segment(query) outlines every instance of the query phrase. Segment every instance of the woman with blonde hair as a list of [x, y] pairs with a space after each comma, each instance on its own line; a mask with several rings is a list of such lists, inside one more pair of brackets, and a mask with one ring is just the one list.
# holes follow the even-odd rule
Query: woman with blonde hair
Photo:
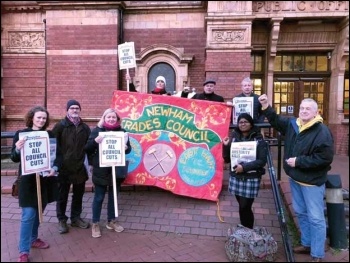
[[[117, 223], [115, 215], [113, 190], [112, 173], [112, 167], [100, 167], [99, 162], [99, 144], [103, 141], [104, 137], [99, 135], [99, 132], [121, 131], [125, 133], [127, 131], [121, 127], [121, 120], [117, 113], [114, 109], [110, 108], [105, 110], [96, 127], [93, 129], [85, 147], [85, 150], [88, 155], [89, 163], [92, 167], [92, 179], [94, 186], [94, 197], [92, 205], [92, 237], [96, 238], [101, 237], [101, 232], [99, 223], [101, 214], [102, 206], [106, 192], [108, 191], [107, 220], [106, 228], [117, 232], [121, 232], [125, 229]], [[128, 138], [125, 142], [125, 154], [130, 153], [132, 148]], [[120, 193], [121, 185], [124, 179], [117, 179], [117, 193]], [[118, 166], [119, 170], [128, 171], [122, 167]]]

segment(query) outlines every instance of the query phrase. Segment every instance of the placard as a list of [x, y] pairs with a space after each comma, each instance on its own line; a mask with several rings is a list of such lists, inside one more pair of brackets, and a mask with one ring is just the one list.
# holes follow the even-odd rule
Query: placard
[[50, 147], [49, 136], [46, 131], [34, 131], [30, 132], [25, 132], [19, 133], [19, 140], [25, 139], [25, 143], [23, 148], [21, 150], [21, 165], [22, 175], [32, 174], [48, 170], [50, 169]]
[[127, 141], [125, 137], [128, 134], [121, 131], [119, 132], [99, 132], [99, 136], [105, 137], [99, 145], [99, 159], [100, 167], [121, 166], [125, 166], [125, 144]]
[[252, 141], [248, 142], [232, 142], [231, 145], [230, 155], [231, 157], [231, 171], [233, 171], [234, 167], [235, 166], [241, 163], [250, 162], [256, 160], [256, 155], [257, 141]]
[[233, 103], [234, 107], [233, 114], [233, 124], [237, 124], [237, 120], [239, 115], [242, 113], [247, 113], [253, 117], [251, 118], [254, 118], [253, 114], [254, 108], [254, 98], [252, 97], [237, 97], [233, 98]]
[[136, 67], [135, 51], [134, 46], [134, 42], [126, 42], [126, 43], [118, 45], [118, 53], [119, 63], [119, 67], [121, 70], [124, 69], [132, 68]]

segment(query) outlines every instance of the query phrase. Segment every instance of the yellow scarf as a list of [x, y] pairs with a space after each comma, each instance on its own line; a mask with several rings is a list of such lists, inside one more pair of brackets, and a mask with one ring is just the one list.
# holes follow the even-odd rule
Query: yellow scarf
[[316, 115], [315, 118], [304, 124], [302, 124], [300, 118], [297, 118], [296, 122], [299, 128], [299, 132], [301, 132], [309, 128], [314, 125], [314, 124], [319, 122], [323, 123], [323, 119], [320, 115]]

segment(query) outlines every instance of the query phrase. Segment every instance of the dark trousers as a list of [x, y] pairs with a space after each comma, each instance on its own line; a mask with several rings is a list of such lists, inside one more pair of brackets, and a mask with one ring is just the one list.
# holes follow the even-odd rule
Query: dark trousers
[[[73, 193], [72, 198], [71, 209], [70, 218], [72, 222], [76, 219], [80, 218], [80, 217], [82, 210], [83, 196], [85, 192], [85, 181], [84, 183], [78, 184], [73, 184], [72, 191]], [[71, 184], [69, 183], [59, 183], [58, 186], [58, 192], [59, 190], [58, 199], [56, 204], [56, 208], [57, 216], [58, 220], [67, 220], [66, 212], [68, 200], [69, 193]]]
[[237, 201], [239, 205], [239, 209], [240, 221], [241, 225], [252, 229], [254, 226], [254, 215], [252, 210], [252, 206], [254, 201], [254, 198], [246, 198], [241, 196], [235, 195]]

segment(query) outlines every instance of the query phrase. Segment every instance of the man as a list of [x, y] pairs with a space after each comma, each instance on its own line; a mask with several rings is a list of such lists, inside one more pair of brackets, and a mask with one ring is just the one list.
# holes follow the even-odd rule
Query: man
[[191, 93], [191, 88], [187, 86], [185, 86], [182, 91], [180, 91], [173, 95], [173, 96], [177, 97], [186, 98], [191, 98], [196, 94], [195, 92], [195, 88], [194, 90], [193, 88]]
[[203, 93], [197, 93], [191, 98], [194, 99], [204, 100], [220, 102], [224, 102], [224, 98], [221, 96], [214, 93], [215, 88], [216, 84], [216, 81], [209, 79], [203, 83], [204, 89]]
[[253, 93], [253, 85], [252, 80], [248, 77], [247, 77], [243, 79], [241, 83], [242, 93], [236, 96], [237, 97], [253, 97], [253, 117], [254, 123], [260, 123], [264, 122], [265, 117], [262, 113], [261, 105], [258, 100], [259, 96]]
[[71, 185], [73, 185], [72, 190], [73, 191], [70, 216], [71, 226], [83, 228], [89, 228], [89, 223], [83, 220], [81, 217], [83, 198], [85, 191], [85, 184], [88, 179], [87, 171], [84, 165], [85, 155], [84, 148], [91, 132], [89, 126], [82, 121], [80, 117], [81, 107], [79, 102], [75, 100], [69, 100], [67, 103], [67, 113], [66, 117], [56, 124], [52, 130], [55, 135], [57, 142], [61, 149], [63, 156], [63, 164], [58, 176], [59, 186], [59, 193], [56, 207], [57, 217], [59, 221], [59, 232], [62, 234], [67, 233], [69, 230], [67, 223], [66, 209]]
[[271, 125], [285, 136], [284, 157], [283, 167], [289, 179], [292, 196], [292, 205], [299, 223], [301, 235], [301, 245], [294, 248], [294, 253], [311, 254], [311, 262], [321, 262], [325, 255], [326, 227], [324, 212], [324, 205], [325, 183], [327, 179], [327, 173], [331, 168], [330, 166], [333, 160], [334, 152], [334, 144], [332, 135], [327, 126], [323, 124], [323, 119], [318, 114], [318, 105], [314, 100], [308, 98], [301, 101], [299, 113], [299, 118], [295, 118], [283, 117], [277, 114], [273, 108], [269, 106], [267, 97], [264, 93], [259, 98], [264, 114]]

